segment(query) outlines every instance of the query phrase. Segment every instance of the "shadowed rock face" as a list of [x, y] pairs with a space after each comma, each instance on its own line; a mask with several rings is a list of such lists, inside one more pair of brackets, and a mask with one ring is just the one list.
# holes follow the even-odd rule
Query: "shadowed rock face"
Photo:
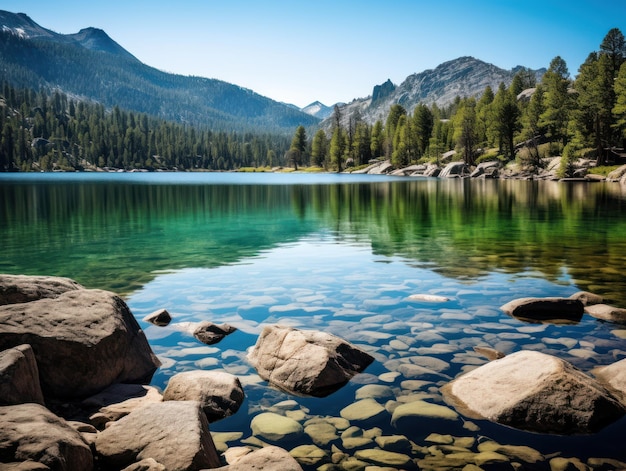
[[330, 334], [316, 331], [305, 331], [283, 326], [266, 326], [248, 358], [262, 378], [276, 386], [287, 391], [311, 396], [324, 397], [342, 387], [355, 375], [361, 372], [373, 361], [373, 357], [345, 341]]
[[0, 350], [28, 343], [35, 353], [44, 395], [59, 398], [77, 398], [95, 394], [115, 382], [149, 382], [160, 363], [152, 351], [143, 332], [124, 301], [113, 293], [100, 290], [75, 289], [64, 292], [53, 298], [46, 298], [24, 303], [0, 306]]
[[626, 411], [616, 398], [598, 382], [566, 362], [553, 356], [533, 351], [521, 351], [491, 362], [457, 378], [442, 388], [445, 397], [462, 413], [470, 417], [486, 419], [520, 429], [545, 433], [568, 434], [583, 434], [595, 432], [624, 415]]

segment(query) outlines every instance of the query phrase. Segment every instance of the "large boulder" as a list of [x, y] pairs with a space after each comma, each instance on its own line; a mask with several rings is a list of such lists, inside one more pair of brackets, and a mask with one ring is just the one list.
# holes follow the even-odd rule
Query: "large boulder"
[[12, 275], [0, 274], [0, 305], [24, 303], [46, 298], [55, 298], [68, 291], [83, 289], [83, 286], [71, 279], [62, 277], [42, 276]]
[[93, 459], [91, 450], [77, 431], [42, 405], [32, 403], [0, 407], [0, 459], [0, 463], [16, 463], [28, 461], [38, 462], [53, 470], [64, 471], [89, 471], [93, 469]]
[[626, 411], [616, 398], [598, 382], [566, 362], [553, 356], [533, 351], [520, 351], [486, 364], [459, 377], [441, 388], [446, 400], [454, 405], [458, 411], [469, 417], [489, 420], [520, 429], [544, 433], [571, 434], [583, 434], [595, 432], [624, 415]]
[[538, 298], [527, 297], [513, 300], [503, 305], [500, 309], [509, 315], [524, 320], [534, 322], [552, 322], [556, 323], [569, 322], [579, 322], [583, 316], [584, 310], [583, 302], [579, 299], [569, 298], [552, 297]]
[[31, 345], [37, 360], [44, 395], [59, 398], [77, 398], [92, 395], [117, 382], [148, 383], [160, 363], [152, 351], [143, 332], [124, 301], [113, 293], [101, 290], [76, 289], [67, 291], [54, 298], [46, 298], [30, 302], [0, 306], [0, 349], [11, 348], [23, 344]]
[[0, 406], [27, 403], [33, 403], [44, 404], [44, 399], [39, 380], [39, 375], [35, 356], [30, 345], [19, 345], [17, 347], [5, 350], [0, 352]]
[[209, 422], [213, 422], [234, 414], [240, 407], [245, 397], [243, 388], [239, 380], [236, 376], [225, 372], [197, 370], [179, 373], [171, 377], [163, 394], [163, 399], [167, 401], [172, 400], [182, 401], [187, 400], [200, 401]]
[[342, 387], [355, 375], [363, 371], [373, 360], [372, 356], [342, 339], [325, 332], [301, 330], [285, 326], [273, 325], [264, 328], [255, 345], [248, 355], [249, 360], [263, 379], [284, 390], [291, 392], [319, 397], [323, 397]]
[[95, 442], [96, 455], [106, 469], [121, 469], [136, 462], [151, 458], [170, 471], [189, 471], [220, 467], [220, 461], [209, 430], [209, 424], [198, 401], [169, 401], [147, 405], [132, 412], [118, 421], [113, 423], [98, 435]]

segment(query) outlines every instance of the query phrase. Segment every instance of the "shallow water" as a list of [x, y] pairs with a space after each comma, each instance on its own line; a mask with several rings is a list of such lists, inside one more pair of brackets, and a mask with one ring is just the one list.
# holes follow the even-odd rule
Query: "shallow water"
[[[603, 322], [585, 315], [580, 323], [567, 325], [529, 324], [503, 314], [498, 307], [515, 298], [529, 296], [566, 296], [583, 289], [607, 296], [613, 304], [626, 308], [626, 198], [619, 184], [417, 179], [343, 175], [213, 174], [60, 174], [0, 176], [0, 236], [3, 243], [0, 272], [68, 276], [91, 288], [104, 288], [123, 294], [163, 363], [152, 383], [163, 389], [172, 374], [191, 369], [225, 370], [241, 377], [247, 397], [238, 414], [210, 425], [213, 432], [242, 431], [242, 437], [228, 442], [228, 446], [249, 443], [251, 417], [286, 400], [296, 400], [278, 409], [304, 423], [313, 417], [338, 417], [364, 383], [390, 386], [392, 395], [379, 402], [422, 400], [443, 404], [438, 388], [457, 375], [488, 361], [472, 349], [484, 345], [509, 353], [526, 348], [560, 356], [585, 371], [626, 357], [625, 327]], [[327, 331], [346, 339], [373, 354], [377, 361], [342, 389], [326, 398], [298, 398], [271, 388], [258, 378], [244, 357], [264, 325], [273, 323]], [[556, 453], [566, 457], [608, 457], [626, 461], [620, 438], [626, 430], [624, 419], [594, 435], [582, 437], [555, 437], [521, 432], [485, 422], [465, 420], [465, 428], [438, 422], [397, 431], [385, 415], [358, 427], [384, 435], [403, 434], [415, 443], [412, 459], [423, 458], [431, 431], [484, 441], [486, 436], [501, 443], [531, 446], [545, 454]], [[216, 346], [203, 346], [184, 330], [187, 324], [206, 320], [233, 325], [239, 329]], [[164, 329], [141, 322], [146, 314], [164, 307], [174, 316], [174, 324]], [[412, 294], [442, 295], [449, 300], [439, 303], [410, 300]], [[279, 443], [286, 448], [312, 442], [306, 434], [293, 443]], [[411, 364], [430, 368], [433, 373], [414, 375]]]

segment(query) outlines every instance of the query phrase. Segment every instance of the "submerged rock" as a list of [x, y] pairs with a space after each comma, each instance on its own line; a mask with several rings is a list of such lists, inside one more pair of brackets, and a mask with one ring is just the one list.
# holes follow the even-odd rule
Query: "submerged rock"
[[520, 351], [481, 366], [457, 378], [441, 388], [445, 398], [467, 417], [486, 419], [520, 429], [544, 433], [571, 434], [582, 434], [595, 432], [624, 415], [626, 411], [616, 398], [598, 382], [583, 373], [570, 364], [556, 357], [533, 351]]
[[230, 461], [228, 465], [214, 469], [213, 471], [256, 471], [260, 470], [267, 471], [302, 471], [302, 467], [298, 463], [286, 450], [275, 446], [265, 446], [263, 448], [243, 454], [239, 454], [237, 457]]
[[503, 305], [500, 309], [506, 313], [514, 317], [533, 322], [557, 322], [561, 321], [576, 322], [580, 321], [584, 312], [584, 307], [582, 302], [578, 299], [553, 297], [541, 298], [532, 298], [528, 297], [517, 299]]
[[274, 442], [293, 439], [299, 437], [304, 431], [302, 425], [293, 419], [271, 412], [265, 412], [254, 417], [251, 422], [250, 427], [254, 436]]
[[284, 390], [296, 393], [320, 397], [324, 397], [342, 387], [355, 375], [363, 371], [373, 360], [372, 356], [340, 338], [324, 332], [296, 329], [289, 327], [274, 325], [265, 327], [248, 357], [249, 360], [263, 379]]

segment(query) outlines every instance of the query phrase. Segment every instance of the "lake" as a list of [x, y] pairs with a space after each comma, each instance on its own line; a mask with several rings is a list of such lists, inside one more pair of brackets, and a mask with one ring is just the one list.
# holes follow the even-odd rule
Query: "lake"
[[[333, 419], [338, 435], [346, 430], [340, 424], [341, 410], [363, 395], [363, 385], [378, 384], [389, 394], [377, 400], [383, 405], [422, 399], [443, 405], [439, 388], [453, 377], [487, 362], [473, 347], [486, 346], [508, 353], [526, 349], [557, 355], [585, 371], [626, 358], [626, 327], [597, 320], [587, 314], [576, 324], [530, 324], [505, 315], [499, 307], [518, 297], [567, 296], [584, 289], [601, 295], [617, 306], [626, 308], [626, 190], [616, 183], [552, 182], [403, 178], [370, 175], [214, 173], [63, 173], [0, 175], [0, 273], [66, 276], [88, 287], [115, 291], [125, 298], [163, 364], [151, 383], [163, 390], [172, 374], [193, 369], [225, 370], [240, 377], [247, 397], [239, 412], [210, 426], [219, 447], [260, 444], [249, 428], [252, 417], [268, 409], [291, 417], [305, 425], [315, 418]], [[244, 358], [264, 325], [276, 323], [331, 332], [372, 353], [376, 362], [339, 391], [325, 398], [296, 397], [267, 386]], [[521, 432], [484, 421], [466, 419], [464, 428], [445, 430], [445, 423], [432, 423], [433, 428], [397, 431], [385, 416], [367, 424], [354, 424], [366, 438], [402, 434], [414, 443], [406, 453], [428, 470], [428, 456], [448, 456], [461, 446], [477, 454], [479, 443], [492, 439], [502, 444], [530, 446], [549, 457], [608, 458], [626, 461], [622, 438], [626, 430], [626, 420], [620, 420], [592, 436], [562, 437]], [[183, 329], [185, 325], [206, 320], [234, 325], [238, 330], [215, 346], [202, 345]], [[340, 438], [319, 446], [328, 457], [305, 462], [304, 469], [316, 469], [325, 463], [354, 455], [358, 448], [346, 449]], [[143, 322], [143, 316], [164, 307], [175, 317], [172, 325], [163, 329]], [[402, 373], [408, 363], [438, 369], [423, 377]], [[414, 294], [442, 295], [448, 301], [436, 303], [409, 299]], [[287, 449], [314, 443], [305, 433], [295, 441], [278, 444]], [[377, 448], [375, 440], [360, 448]]]

